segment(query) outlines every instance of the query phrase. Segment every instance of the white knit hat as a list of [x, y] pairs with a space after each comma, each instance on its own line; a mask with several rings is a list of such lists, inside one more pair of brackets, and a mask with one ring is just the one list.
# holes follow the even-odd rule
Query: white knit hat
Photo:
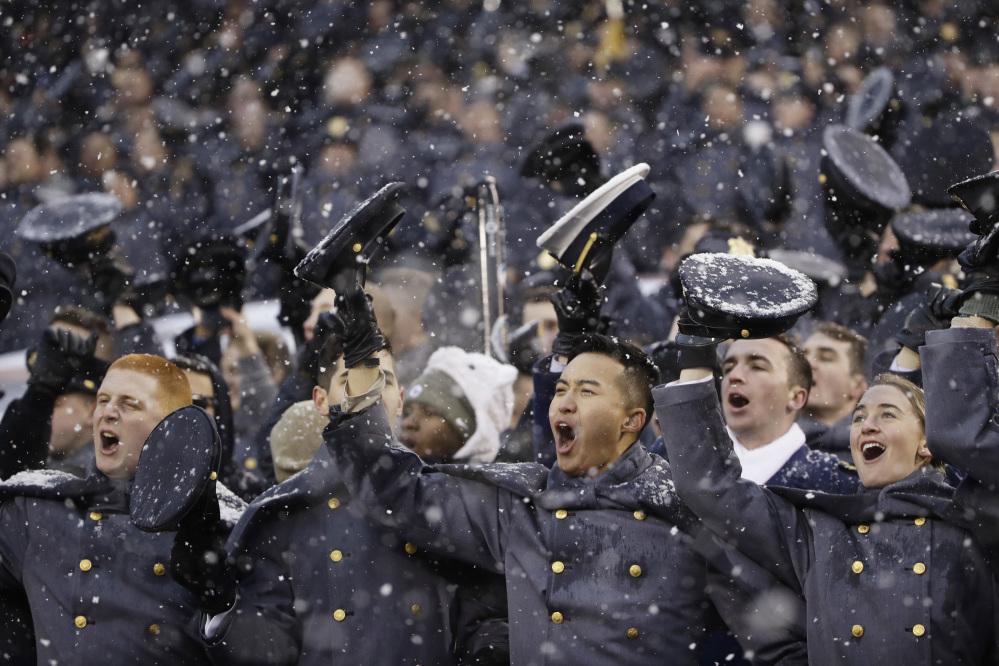
[[516, 368], [511, 365], [503, 364], [484, 354], [466, 351], [458, 347], [442, 347], [434, 352], [428, 360], [425, 370], [439, 370], [449, 375], [462, 390], [475, 413], [476, 429], [461, 448], [453, 456], [455, 460], [474, 462], [492, 462], [500, 450], [500, 433], [508, 428], [513, 412], [513, 385], [518, 375]]

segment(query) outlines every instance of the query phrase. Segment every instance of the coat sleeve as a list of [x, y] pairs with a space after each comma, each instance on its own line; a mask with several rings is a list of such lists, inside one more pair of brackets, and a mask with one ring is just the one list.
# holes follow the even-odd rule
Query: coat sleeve
[[417, 455], [392, 441], [386, 413], [379, 402], [356, 414], [345, 415], [339, 424], [332, 422], [323, 432], [325, 444], [338, 466], [351, 497], [360, 504], [368, 520], [392, 530], [412, 542], [434, 552], [471, 563], [497, 573], [503, 573], [504, 549], [510, 513], [508, 493], [496, 487], [473, 480], [452, 476], [424, 464]]
[[984, 552], [994, 575], [999, 576], [999, 440], [996, 408], [999, 392], [995, 337], [992, 329], [957, 328], [927, 333], [927, 344], [920, 351], [926, 402], [926, 425], [927, 443], [932, 453], [967, 474], [958, 486], [954, 499], [956, 507]]
[[33, 386], [29, 386], [23, 395], [10, 403], [0, 423], [0, 479], [5, 479], [19, 472], [31, 469], [40, 469], [44, 467], [48, 456], [48, 445], [51, 433], [51, 419], [57, 396], [48, 390]]
[[294, 594], [281, 553], [288, 545], [275, 530], [269, 530], [266, 523], [254, 531], [246, 550], [234, 553], [238, 583], [238, 596], [234, 607], [208, 624], [209, 617], [201, 615], [201, 637], [214, 664], [225, 665], [287, 665], [297, 664], [302, 642], [301, 627], [294, 611]]
[[16, 503], [25, 500], [8, 500], [0, 503], [0, 661], [7, 663], [35, 663], [35, 640], [32, 620], [21, 573], [27, 546], [27, 524], [26, 515]]
[[990, 484], [999, 484], [999, 425], [997, 421], [996, 406], [999, 399], [999, 373], [997, 369], [997, 351], [993, 329], [955, 328], [927, 333], [927, 343], [920, 352], [926, 402], [926, 427], [927, 443], [932, 453], [970, 476]]
[[791, 503], [752, 482], [741, 479], [741, 466], [732, 449], [732, 443], [726, 432], [717, 395], [711, 381], [654, 388], [655, 410], [663, 431], [664, 441], [671, 455], [671, 466], [678, 495], [707, 528], [774, 575], [781, 582], [797, 593], [801, 593], [803, 580], [811, 559], [811, 535], [807, 520]]

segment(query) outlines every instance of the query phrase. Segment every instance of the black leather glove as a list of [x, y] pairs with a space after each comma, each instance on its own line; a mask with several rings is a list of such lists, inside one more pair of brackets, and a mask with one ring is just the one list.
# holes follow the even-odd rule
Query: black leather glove
[[221, 613], [232, 607], [235, 601], [236, 585], [227, 562], [226, 531], [222, 523], [215, 488], [215, 482], [211, 482], [201, 502], [182, 522], [175, 537], [171, 553], [170, 572], [173, 579], [199, 598], [199, 608], [212, 615]]
[[959, 255], [958, 260], [965, 275], [965, 283], [960, 314], [980, 316], [999, 323], [999, 225], [996, 225], [976, 241], [972, 243]]
[[[691, 314], [686, 304], [683, 304], [678, 312], [677, 326], [678, 332], [676, 339], [677, 344], [687, 347], [696, 347], [713, 345], [715, 346], [730, 336], [726, 335], [719, 336], [719, 332], [696, 321]], [[687, 366], [691, 367], [701, 367], [699, 366]]]
[[74, 375], [81, 370], [88, 359], [92, 359], [97, 343], [98, 335], [95, 331], [86, 339], [66, 329], [50, 327], [43, 332], [41, 341], [29, 354], [29, 372], [28, 385], [44, 387], [58, 394], [64, 393]]
[[372, 297], [364, 291], [360, 278], [341, 275], [334, 278], [335, 304], [333, 312], [333, 332], [343, 348], [345, 368], [352, 368], [362, 363], [374, 353], [386, 347], [387, 343], [384, 336], [380, 330], [372, 304]]
[[695, 322], [692, 317], [687, 306], [683, 305], [678, 313], [677, 327], [679, 332], [675, 340], [678, 351], [677, 366], [680, 370], [694, 368], [709, 368], [716, 372], [720, 369], [717, 353], [717, 348], [722, 339], [713, 337], [711, 330], [704, 326]]
[[925, 344], [926, 331], [946, 328], [952, 318], [958, 314], [963, 291], [934, 284], [929, 291], [925, 300], [917, 305], [907, 316], [902, 330], [895, 335], [895, 340], [905, 347], [916, 351]]
[[600, 310], [603, 303], [603, 297], [597, 283], [586, 270], [582, 273], [570, 275], [562, 289], [553, 293], [550, 298], [555, 310], [558, 322], [559, 330], [553, 343], [553, 352], [558, 356], [567, 355], [582, 334], [597, 331], [601, 324]]
[[963, 252], [958, 256], [958, 261], [965, 274], [965, 300], [974, 292], [999, 293], [999, 224], [986, 234], [967, 246]]

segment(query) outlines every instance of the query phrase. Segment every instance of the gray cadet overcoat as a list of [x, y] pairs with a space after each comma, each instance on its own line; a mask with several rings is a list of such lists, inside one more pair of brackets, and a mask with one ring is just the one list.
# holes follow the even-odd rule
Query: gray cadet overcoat
[[712, 383], [702, 382], [655, 388], [656, 413], [664, 429], [678, 493], [709, 529], [730, 542], [806, 598], [808, 659], [813, 666], [828, 664], [996, 664], [998, 607], [996, 585], [982, 552], [966, 530], [951, 522], [953, 490], [938, 471], [926, 468], [881, 490], [860, 490], [856, 495], [835, 495], [791, 489], [767, 489], [741, 479], [741, 469], [725, 430], [718, 398]]
[[[684, 544], [691, 516], [677, 501], [666, 462], [634, 444], [604, 472], [593, 478], [572, 478], [534, 463], [426, 466], [417, 455], [392, 441], [384, 410], [379, 405], [357, 413], [339, 415], [341, 422], [325, 429], [324, 438], [353, 496], [368, 508], [368, 516], [419, 545], [506, 575], [509, 610], [511, 663], [519, 666], [562, 665], [697, 664], [709, 601], [704, 592], [706, 564]], [[676, 520], [669, 522], [651, 516], [652, 507]]]
[[92, 467], [86, 480], [57, 471], [43, 470], [19, 473], [0, 486], [0, 548], [0, 595], [25, 591], [31, 610], [38, 664], [140, 664], [144, 665], [209, 664], [208, 659], [191, 619], [198, 605], [193, 595], [171, 579], [168, 568], [174, 533], [146, 534], [133, 526], [128, 511], [128, 492], [132, 481], [112, 481]]
[[234, 608], [222, 616], [215, 630], [203, 635], [214, 663], [247, 666], [255, 664], [407, 664], [450, 665], [456, 636], [452, 625], [457, 585], [441, 573], [441, 563], [394, 534], [374, 530], [357, 511], [325, 447], [320, 447], [308, 467], [254, 500], [232, 532], [227, 549], [238, 570], [239, 596]]

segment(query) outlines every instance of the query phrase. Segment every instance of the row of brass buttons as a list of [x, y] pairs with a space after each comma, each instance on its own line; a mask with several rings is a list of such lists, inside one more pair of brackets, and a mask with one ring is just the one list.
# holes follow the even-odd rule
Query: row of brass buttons
[[[852, 626], [851, 633], [854, 637], [859, 638], [864, 635], [865, 631], [862, 625], [857, 624]], [[920, 624], [915, 624], [911, 630], [914, 636], [919, 637], [923, 636], [926, 630], [924, 625]]]

